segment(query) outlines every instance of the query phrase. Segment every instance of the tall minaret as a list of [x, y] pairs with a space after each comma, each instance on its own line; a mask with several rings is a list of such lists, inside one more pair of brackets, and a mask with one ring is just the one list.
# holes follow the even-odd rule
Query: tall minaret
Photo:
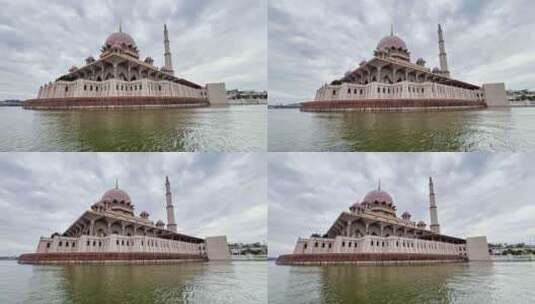
[[429, 193], [430, 213], [430, 227], [431, 231], [436, 233], [440, 233], [440, 226], [438, 223], [437, 207], [436, 205], [435, 196], [432, 178], [430, 176], [429, 181]]
[[175, 217], [174, 208], [172, 201], [172, 194], [170, 190], [170, 185], [168, 177], [166, 175], [166, 184], [165, 182], [166, 190], [166, 199], [167, 219], [167, 229], [174, 232], [177, 232], [177, 226], [175, 221]]
[[165, 58], [164, 71], [169, 74], [174, 75], [174, 73], [172, 63], [169, 40], [168, 35], [168, 31], [165, 23], [164, 26], [164, 41], [165, 51], [164, 56]]
[[450, 73], [448, 68], [447, 55], [445, 49], [445, 44], [443, 34], [443, 32], [440, 24], [438, 24], [438, 28], [439, 46], [439, 55], [440, 67], [441, 73], [445, 76], [450, 77]]

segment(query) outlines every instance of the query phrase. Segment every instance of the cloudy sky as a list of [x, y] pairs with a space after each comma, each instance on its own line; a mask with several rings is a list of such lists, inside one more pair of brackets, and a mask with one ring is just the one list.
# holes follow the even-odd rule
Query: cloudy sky
[[73, 65], [81, 66], [85, 58], [91, 55], [96, 58], [100, 53], [100, 49], [108, 35], [117, 30], [121, 19], [123, 30], [133, 37], [143, 58], [150, 55], [158, 66], [163, 65], [163, 22], [168, 24], [175, 74], [201, 84], [212, 82], [226, 81], [228, 90], [232, 88], [265, 90], [267, 86], [267, 0], [150, 0], [120, 0], [82, 1], [60, 0], [45, 1], [35, 0], [0, 0], [0, 100], [8, 98], [29, 98], [35, 96], [40, 85], [53, 80], [63, 74]]
[[54, 231], [62, 232], [109, 189], [113, 188], [116, 177], [119, 182], [119, 187], [128, 193], [134, 203], [136, 216], [143, 210], [149, 211], [151, 220], [163, 219], [166, 223], [165, 204], [165, 175], [169, 175], [174, 200], [176, 219], [179, 231], [188, 234], [202, 237], [226, 234], [229, 242], [254, 242], [267, 240], [266, 162], [262, 154], [158, 153], [111, 153], [105, 154], [83, 153], [4, 153], [0, 159], [0, 230], [0, 256], [34, 251], [40, 236], [50, 236]]
[[533, 35], [535, 2], [531, 0], [435, 0], [431, 1], [409, 0], [400, 1], [392, 0], [341, 0], [333, 1], [311, 0], [269, 0], [269, 79], [270, 103], [303, 101], [314, 97], [317, 87], [343, 76], [346, 71], [357, 68], [360, 61], [370, 59], [379, 40], [388, 34], [393, 22], [395, 34], [404, 39], [410, 51], [413, 63], [419, 56], [426, 60], [429, 67], [438, 66], [437, 23], [443, 24], [450, 71], [455, 78], [477, 84], [493, 82], [505, 82], [508, 89], [535, 88], [535, 35]]
[[433, 175], [441, 233], [461, 237], [486, 235], [489, 242], [504, 242], [535, 241], [535, 206], [532, 199], [535, 181], [535, 160], [531, 154], [439, 153], [403, 153], [399, 154], [377, 153], [313, 153], [295, 154], [273, 153], [268, 156], [268, 196], [269, 204], [268, 223], [270, 256], [291, 253], [298, 237], [308, 237], [313, 233], [325, 233], [340, 213], [357, 201], [361, 200], [368, 191], [376, 189], [380, 177], [383, 190], [392, 194], [399, 215], [406, 210], [410, 212], [413, 220], [429, 222], [428, 177]]

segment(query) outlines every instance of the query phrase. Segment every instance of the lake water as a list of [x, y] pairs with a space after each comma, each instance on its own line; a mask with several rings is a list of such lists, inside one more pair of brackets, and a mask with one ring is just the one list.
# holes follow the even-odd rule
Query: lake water
[[252, 105], [250, 106], [235, 106], [188, 109], [150, 109], [93, 110], [45, 111], [25, 110], [19, 107], [0, 107], [0, 151], [248, 151], [267, 151], [267, 111], [265, 105]]
[[508, 151], [535, 151], [535, 107], [525, 108], [509, 108], [460, 111], [424, 112], [357, 112], [335, 113], [315, 113], [301, 112], [297, 109], [268, 109], [268, 151], [393, 151]]
[[262, 262], [196, 263], [161, 265], [116, 265], [112, 266], [90, 265], [46, 266], [18, 265], [15, 261], [0, 261], [0, 304], [19, 303], [168, 303], [267, 303], [267, 262]]
[[317, 303], [342, 304], [372, 303], [376, 304], [387, 303], [455, 303], [512, 304], [535, 303], [535, 262], [491, 262], [487, 263], [461, 263], [421, 266], [357, 266], [351, 265], [329, 266], [278, 266], [273, 263], [269, 264], [269, 303], [278, 304]]

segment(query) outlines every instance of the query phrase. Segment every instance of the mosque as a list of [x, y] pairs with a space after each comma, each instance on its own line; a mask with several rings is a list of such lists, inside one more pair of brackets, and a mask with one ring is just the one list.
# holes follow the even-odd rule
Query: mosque
[[483, 108], [489, 106], [506, 106], [505, 86], [503, 83], [493, 84], [486, 84], [481, 87], [451, 77], [445, 45], [444, 35], [441, 25], [438, 25], [438, 43], [440, 67], [431, 68], [426, 66], [426, 61], [422, 58], [418, 58], [415, 62], [411, 62], [411, 54], [404, 40], [395, 34], [392, 27], [390, 34], [380, 40], [375, 49], [373, 58], [367, 61], [362, 61], [356, 69], [346, 72], [343, 77], [323, 86], [317, 90], [314, 101], [302, 103], [301, 111], [380, 111], [462, 109]]
[[213, 260], [230, 260], [230, 252], [225, 236], [217, 236], [204, 239], [180, 233], [175, 220], [175, 214], [169, 180], [166, 176], [165, 187], [167, 225], [161, 220], [154, 222], [147, 211], [142, 211], [137, 217], [134, 212], [134, 205], [129, 195], [118, 187], [117, 182], [115, 188], [106, 191], [98, 201], [93, 204], [62, 233], [55, 233], [48, 237], [41, 237], [38, 243], [36, 253], [22, 254], [19, 259], [19, 263], [30, 264], [86, 263], [114, 263], [118, 262], [139, 263], [156, 263], [195, 262]]
[[464, 239], [442, 234], [438, 219], [438, 209], [435, 198], [433, 180], [429, 177], [429, 201], [430, 223], [429, 227], [423, 220], [417, 222], [412, 220], [409, 212], [405, 211], [398, 218], [396, 205], [391, 195], [382, 189], [380, 183], [377, 189], [367, 193], [363, 199], [351, 205], [348, 210], [341, 213], [324, 235], [315, 234], [308, 238], [299, 238], [292, 254], [282, 255], [277, 259], [277, 264], [286, 265], [327, 264], [342, 263], [367, 264], [459, 262], [470, 260], [489, 260], [489, 255], [486, 237], [475, 237]]
[[40, 87], [36, 98], [25, 101], [24, 105], [25, 109], [57, 109], [90, 108], [141, 107], [200, 107], [212, 104], [223, 104], [227, 102], [225, 87], [224, 83], [214, 83], [203, 86], [176, 76], [173, 68], [169, 37], [167, 26], [164, 24], [164, 54], [165, 62], [161, 69], [157, 67], [151, 57], [141, 59], [139, 50], [133, 38], [119, 27], [119, 31], [108, 36], [103, 45], [98, 60], [91, 56], [87, 57], [82, 67], [72, 66], [67, 73], [61, 76], [54, 81]]

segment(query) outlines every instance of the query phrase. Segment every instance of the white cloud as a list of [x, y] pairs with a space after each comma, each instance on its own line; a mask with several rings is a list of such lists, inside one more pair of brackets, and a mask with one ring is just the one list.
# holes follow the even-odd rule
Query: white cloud
[[136, 42], [142, 57], [152, 56], [156, 65], [163, 65], [163, 23], [168, 23], [174, 67], [176, 75], [201, 84], [218, 81], [225, 81], [228, 88], [253, 89], [267, 89], [267, 39], [266, 0], [255, 1], [239, 0], [215, 1], [210, 0], [194, 1], [184, 0], [120, 1], [53, 1], [23, 0], [18, 1], [0, 0], [0, 67], [0, 99], [15, 98], [24, 99], [34, 97], [39, 87], [65, 73], [73, 65], [81, 66], [85, 58], [90, 55], [98, 58], [99, 50], [107, 36], [118, 29], [118, 23], [122, 21], [124, 31], [130, 34]]
[[535, 229], [532, 224], [535, 211], [531, 204], [532, 186], [535, 182], [535, 168], [532, 154], [438, 153], [271, 153], [268, 158], [268, 194], [269, 206], [268, 223], [270, 256], [292, 252], [297, 237], [307, 237], [314, 233], [325, 233], [339, 214], [355, 202], [360, 201], [368, 191], [375, 189], [380, 177], [383, 189], [393, 196], [399, 215], [407, 209], [416, 221], [423, 220], [429, 224], [428, 177], [433, 176], [438, 207], [439, 222], [443, 233], [460, 237], [487, 235], [489, 242], [518, 242], [530, 239], [535, 241]]
[[143, 210], [149, 211], [151, 220], [166, 220], [164, 183], [166, 174], [170, 178], [178, 227], [181, 232], [201, 237], [225, 234], [231, 242], [254, 242], [267, 240], [267, 224], [266, 171], [265, 160], [261, 154], [157, 153], [4, 153], [0, 161], [0, 207], [3, 211], [0, 215], [0, 239], [3, 245], [0, 251], [0, 256], [34, 251], [40, 236], [47, 236], [55, 232], [62, 232], [107, 190], [113, 187], [114, 179], [118, 179], [120, 188], [129, 194], [135, 206], [135, 213], [139, 214]]

